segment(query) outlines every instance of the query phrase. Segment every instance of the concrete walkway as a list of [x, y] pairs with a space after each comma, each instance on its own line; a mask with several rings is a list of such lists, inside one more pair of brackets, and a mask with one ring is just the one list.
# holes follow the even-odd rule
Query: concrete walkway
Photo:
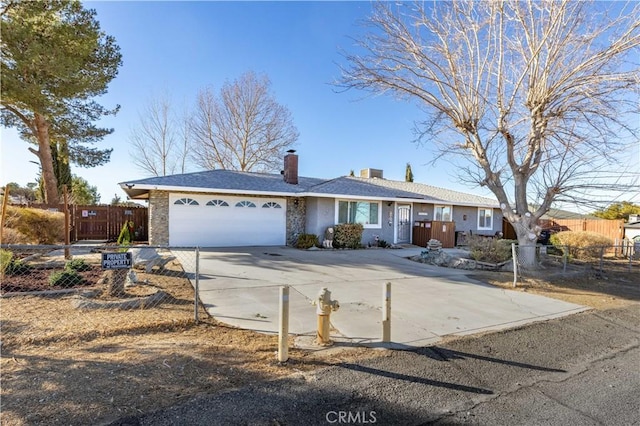
[[383, 284], [392, 282], [392, 325], [391, 338], [395, 347], [416, 347], [434, 343], [449, 335], [462, 335], [507, 328], [576, 313], [588, 308], [527, 293], [504, 290], [480, 283], [466, 276], [464, 271], [424, 265], [405, 258], [421, 252], [421, 248], [392, 250], [372, 249], [363, 250], [305, 251], [282, 247], [244, 247], [235, 249], [202, 249], [200, 255], [200, 297], [208, 312], [220, 321], [230, 325], [262, 332], [276, 333], [278, 329], [279, 288], [283, 285], [290, 285], [290, 333], [313, 336], [316, 328], [315, 308], [310, 304], [322, 287], [327, 287], [340, 303], [340, 310], [332, 315], [332, 339], [355, 344], [375, 345], [380, 341]]

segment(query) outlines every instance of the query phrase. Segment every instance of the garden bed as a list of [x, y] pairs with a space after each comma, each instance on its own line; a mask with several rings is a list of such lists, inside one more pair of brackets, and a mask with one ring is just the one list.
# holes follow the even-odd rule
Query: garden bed
[[[54, 290], [65, 290], [70, 288], [62, 285], [50, 285], [49, 278], [52, 273], [60, 269], [54, 269], [36, 266], [17, 274], [8, 274], [3, 277], [0, 286], [0, 294], [19, 292], [32, 292]], [[89, 269], [77, 273], [83, 278], [79, 284], [74, 286], [74, 288], [84, 288], [97, 285], [104, 271], [97, 265], [89, 265]]]

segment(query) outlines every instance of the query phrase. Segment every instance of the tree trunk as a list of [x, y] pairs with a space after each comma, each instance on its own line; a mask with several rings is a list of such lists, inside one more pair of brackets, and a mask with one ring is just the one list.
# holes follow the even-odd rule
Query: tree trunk
[[49, 131], [49, 124], [41, 114], [36, 113], [34, 122], [37, 131], [38, 151], [32, 150], [38, 157], [40, 161], [42, 172], [42, 178], [44, 186], [45, 204], [54, 205], [59, 203], [59, 196], [57, 180], [54, 171], [53, 164], [53, 160], [50, 142]]
[[125, 293], [124, 287], [125, 288], [126, 279], [129, 269], [116, 269], [108, 271], [105, 276], [105, 280], [108, 286], [108, 292], [109, 296], [116, 297], [122, 297]]
[[516, 232], [518, 243], [518, 248], [517, 253], [519, 265], [527, 269], [535, 269], [538, 265], [536, 255], [537, 234], [535, 228], [535, 224], [532, 225], [530, 219], [522, 219], [512, 224]]

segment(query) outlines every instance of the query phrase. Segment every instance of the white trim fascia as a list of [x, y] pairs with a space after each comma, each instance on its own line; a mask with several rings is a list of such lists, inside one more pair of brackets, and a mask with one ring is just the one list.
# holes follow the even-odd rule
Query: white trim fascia
[[[142, 190], [154, 190], [185, 193], [189, 192], [196, 193], [214, 193], [238, 195], [262, 195], [286, 197], [300, 197], [304, 196], [303, 193], [297, 192], [286, 192], [268, 191], [246, 190], [213, 188], [192, 187], [174, 186], [142, 185], [135, 184], [131, 189]], [[126, 191], [129, 187], [125, 184], [121, 184], [121, 188]]]
[[482, 207], [500, 209], [498, 204], [463, 202], [445, 200], [436, 200], [417, 198], [395, 197], [381, 197], [359, 196], [344, 194], [331, 194], [307, 192], [302, 192], [297, 194], [297, 196], [304, 196], [320, 198], [332, 198], [368, 200], [375, 200], [388, 201], [400, 203], [415, 203], [439, 205], [446, 205], [468, 207]]

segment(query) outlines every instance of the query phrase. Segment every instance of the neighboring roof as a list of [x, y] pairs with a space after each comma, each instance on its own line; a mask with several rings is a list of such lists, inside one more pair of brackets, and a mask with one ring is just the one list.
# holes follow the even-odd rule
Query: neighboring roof
[[284, 182], [282, 175], [220, 170], [213, 170], [186, 174], [157, 177], [119, 183], [130, 198], [147, 198], [149, 190], [197, 192], [212, 192], [258, 194], [289, 196], [352, 197], [400, 201], [402, 200], [443, 204], [498, 207], [497, 200], [436, 187], [424, 184], [373, 178], [341, 177], [329, 180], [305, 177], [299, 177], [298, 186]]
[[624, 225], [624, 228], [627, 229], [640, 229], [640, 222], [635, 222], [633, 223], [628, 223]]

